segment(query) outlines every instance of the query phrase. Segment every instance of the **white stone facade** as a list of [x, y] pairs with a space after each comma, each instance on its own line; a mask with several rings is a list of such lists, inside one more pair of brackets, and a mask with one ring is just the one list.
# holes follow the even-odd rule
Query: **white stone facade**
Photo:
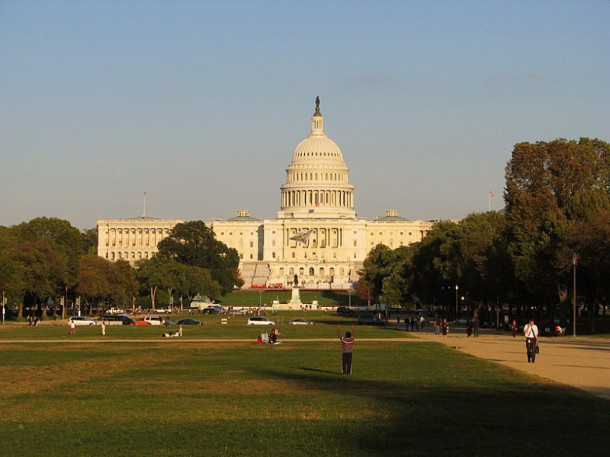
[[[421, 241], [433, 222], [409, 221], [399, 216], [397, 210], [386, 210], [386, 216], [373, 221], [357, 218], [354, 205], [354, 186], [349, 183], [349, 174], [340, 149], [324, 132], [324, 122], [317, 98], [311, 132], [294, 150], [291, 161], [286, 170], [286, 182], [280, 188], [280, 208], [275, 219], [260, 220], [250, 216], [249, 210], [240, 210], [236, 217], [226, 220], [216, 220], [206, 223], [214, 232], [218, 240], [237, 250], [240, 256], [240, 271], [246, 287], [291, 287], [296, 281], [300, 287], [322, 289], [347, 289], [358, 279], [357, 273], [369, 251], [380, 243], [395, 248]], [[153, 240], [158, 243], [179, 221], [141, 218], [115, 221], [98, 221], [98, 254], [110, 260], [127, 257], [130, 262], [151, 256], [156, 250]]]
[[138, 260], [151, 258], [158, 251], [157, 246], [160, 241], [169, 235], [175, 225], [185, 221], [179, 220], [169, 220], [149, 218], [144, 216], [140, 218], [109, 220], [98, 220], [97, 224], [98, 238], [98, 246], [97, 251], [99, 256], [111, 261], [115, 261], [121, 259], [126, 260], [133, 264]]

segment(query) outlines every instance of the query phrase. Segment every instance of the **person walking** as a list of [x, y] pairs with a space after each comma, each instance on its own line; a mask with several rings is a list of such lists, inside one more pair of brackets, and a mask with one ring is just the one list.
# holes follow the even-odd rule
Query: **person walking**
[[70, 333], [71, 335], [75, 335], [76, 331], [75, 326], [75, 322], [72, 320], [71, 319], [69, 323], [70, 329]]
[[346, 332], [344, 337], [341, 334], [341, 330], [340, 325], [337, 326], [338, 332], [338, 336], [340, 340], [341, 344], [342, 362], [342, 375], [352, 375], [352, 362], [354, 339], [354, 327], [352, 324], [351, 332]]
[[534, 322], [534, 319], [532, 318], [529, 323], [525, 325], [524, 330], [524, 334], [526, 338], [526, 347], [528, 363], [535, 363], [536, 352], [536, 348], [538, 343], [538, 329]]
[[106, 332], [106, 325], [105, 321], [102, 320], [101, 325], [101, 330], [102, 336], [105, 336]]
[[442, 336], [445, 337], [446, 337], [449, 330], [449, 328], [446, 317], [445, 319], [444, 317], [441, 326]]
[[466, 329], [467, 333], [467, 337], [470, 337], [472, 333], [473, 327], [473, 321], [469, 319], [467, 321]]
[[518, 330], [518, 326], [517, 321], [513, 319], [513, 320], [511, 324], [511, 330], [513, 338], [515, 338]]

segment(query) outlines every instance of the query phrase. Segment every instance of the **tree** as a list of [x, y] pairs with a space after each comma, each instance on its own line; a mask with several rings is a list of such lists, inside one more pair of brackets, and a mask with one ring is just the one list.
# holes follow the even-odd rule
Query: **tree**
[[[523, 284], [531, 303], [548, 304], [552, 309], [555, 303], [566, 300], [571, 281], [570, 268], [572, 256], [577, 248], [591, 253], [585, 245], [587, 239], [580, 237], [581, 223], [595, 218], [595, 214], [607, 211], [610, 207], [610, 144], [596, 139], [581, 138], [578, 142], [561, 139], [549, 142], [521, 143], [515, 145], [512, 156], [506, 167], [506, 188], [505, 195], [507, 214], [510, 226], [509, 252], [515, 267], [516, 276]], [[598, 258], [602, 264], [608, 261]]]
[[33, 241], [26, 241], [19, 243], [16, 259], [17, 268], [21, 277], [19, 283], [21, 287], [20, 294], [21, 298], [18, 317], [22, 317], [23, 310], [21, 304], [39, 305], [42, 310], [41, 317], [44, 317], [46, 303], [49, 298], [57, 297], [57, 293], [63, 285], [68, 283], [69, 271], [66, 257], [54, 248], [48, 240], [41, 239]]
[[31, 241], [46, 240], [55, 251], [64, 258], [68, 269], [68, 273], [65, 277], [65, 283], [59, 285], [59, 291], [63, 290], [65, 286], [72, 287], [77, 283], [78, 279], [79, 260], [82, 253], [82, 243], [80, 231], [72, 226], [68, 221], [55, 218], [40, 217], [13, 227], [12, 229], [19, 241]]
[[377, 244], [368, 254], [363, 263], [363, 268], [359, 273], [370, 290], [373, 297], [378, 300], [382, 292], [384, 279], [391, 274], [391, 267], [394, 257], [391, 248], [382, 244]]
[[109, 278], [110, 290], [107, 298], [110, 302], [119, 304], [124, 306], [130, 303], [133, 296], [137, 295], [139, 288], [139, 284], [137, 280], [134, 268], [125, 260], [119, 260], [111, 263], [111, 267], [109, 271]]
[[179, 280], [176, 275], [176, 271], [174, 267], [175, 262], [163, 256], [156, 255], [149, 259], [142, 259], [136, 263], [136, 277], [140, 284], [149, 291], [151, 302], [151, 307], [155, 310], [155, 299], [157, 291], [159, 287], [164, 288], [175, 287]]
[[86, 229], [81, 231], [81, 238], [82, 244], [83, 254], [97, 254], [97, 247], [98, 239], [97, 228], [92, 229]]
[[195, 266], [209, 270], [212, 278], [219, 283], [223, 294], [232, 291], [234, 286], [240, 286], [244, 283], [238, 275], [239, 257], [237, 250], [228, 247], [223, 243], [217, 240], [212, 230], [201, 221], [194, 221], [175, 225], [169, 237], [161, 241], [158, 246], [159, 255], [186, 265]]
[[75, 291], [84, 298], [85, 302], [89, 307], [89, 314], [92, 314], [92, 308], [95, 302], [100, 302], [106, 298], [110, 293], [110, 282], [109, 273], [112, 267], [111, 262], [94, 254], [87, 254], [82, 257], [80, 261], [80, 275], [78, 284]]

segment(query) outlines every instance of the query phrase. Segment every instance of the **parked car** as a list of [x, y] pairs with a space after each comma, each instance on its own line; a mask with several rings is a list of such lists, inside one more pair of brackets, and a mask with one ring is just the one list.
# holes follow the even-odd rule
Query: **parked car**
[[159, 314], [170, 314], [172, 313], [172, 309], [170, 308], [157, 308], [153, 310], [150, 310]]
[[254, 316], [248, 318], [247, 325], [276, 325], [274, 321], [272, 321], [268, 318], [263, 316]]
[[75, 326], [94, 326], [98, 323], [93, 319], [88, 317], [82, 317], [74, 316], [69, 318], [69, 322], [73, 322]]
[[454, 320], [453, 324], [456, 325], [467, 325], [467, 324], [470, 319], [468, 318], [463, 317], [455, 320]]
[[314, 325], [314, 322], [303, 318], [296, 318], [298, 319], [293, 319], [288, 321], [287, 324], [290, 325]]
[[372, 314], [362, 314], [358, 316], [357, 320], [357, 324], [360, 325], [364, 325], [385, 326], [386, 322], [376, 314], [370, 315]]
[[100, 321], [104, 321], [107, 325], [132, 325], [136, 323], [133, 319], [126, 315], [119, 315], [117, 316], [105, 316], [100, 319]]
[[336, 308], [336, 312], [339, 314], [352, 314], [354, 311], [348, 307], [344, 306], [340, 306]]
[[177, 325], [202, 325], [202, 322], [194, 319], [188, 318], [180, 320], [177, 323]]
[[165, 322], [166, 318], [165, 318], [161, 316], [145, 316], [143, 320], [151, 325], [158, 326], [162, 326]]
[[208, 305], [202, 312], [205, 314], [226, 314], [227, 312], [225, 308], [220, 305]]

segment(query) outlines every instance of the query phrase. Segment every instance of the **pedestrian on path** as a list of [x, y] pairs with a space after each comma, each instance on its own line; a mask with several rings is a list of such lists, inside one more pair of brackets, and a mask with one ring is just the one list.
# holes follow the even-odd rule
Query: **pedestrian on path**
[[352, 332], [346, 332], [344, 337], [341, 334], [341, 329], [339, 324], [337, 327], [338, 332], [338, 336], [340, 340], [341, 344], [342, 362], [342, 375], [352, 375], [352, 358], [353, 354], [354, 334], [354, 326], [351, 327]]
[[441, 329], [442, 331], [442, 336], [445, 337], [446, 337], [449, 330], [449, 327], [446, 318], [443, 318]]
[[518, 326], [517, 321], [513, 319], [513, 320], [511, 324], [511, 330], [513, 338], [515, 338], [518, 330]]
[[526, 338], [526, 349], [527, 353], [528, 363], [535, 363], [536, 352], [536, 348], [538, 344], [538, 329], [534, 322], [533, 317], [528, 324], [524, 328], [524, 334]]
[[473, 328], [473, 324], [472, 320], [468, 319], [466, 329], [467, 333], [467, 337], [470, 337], [472, 333]]

